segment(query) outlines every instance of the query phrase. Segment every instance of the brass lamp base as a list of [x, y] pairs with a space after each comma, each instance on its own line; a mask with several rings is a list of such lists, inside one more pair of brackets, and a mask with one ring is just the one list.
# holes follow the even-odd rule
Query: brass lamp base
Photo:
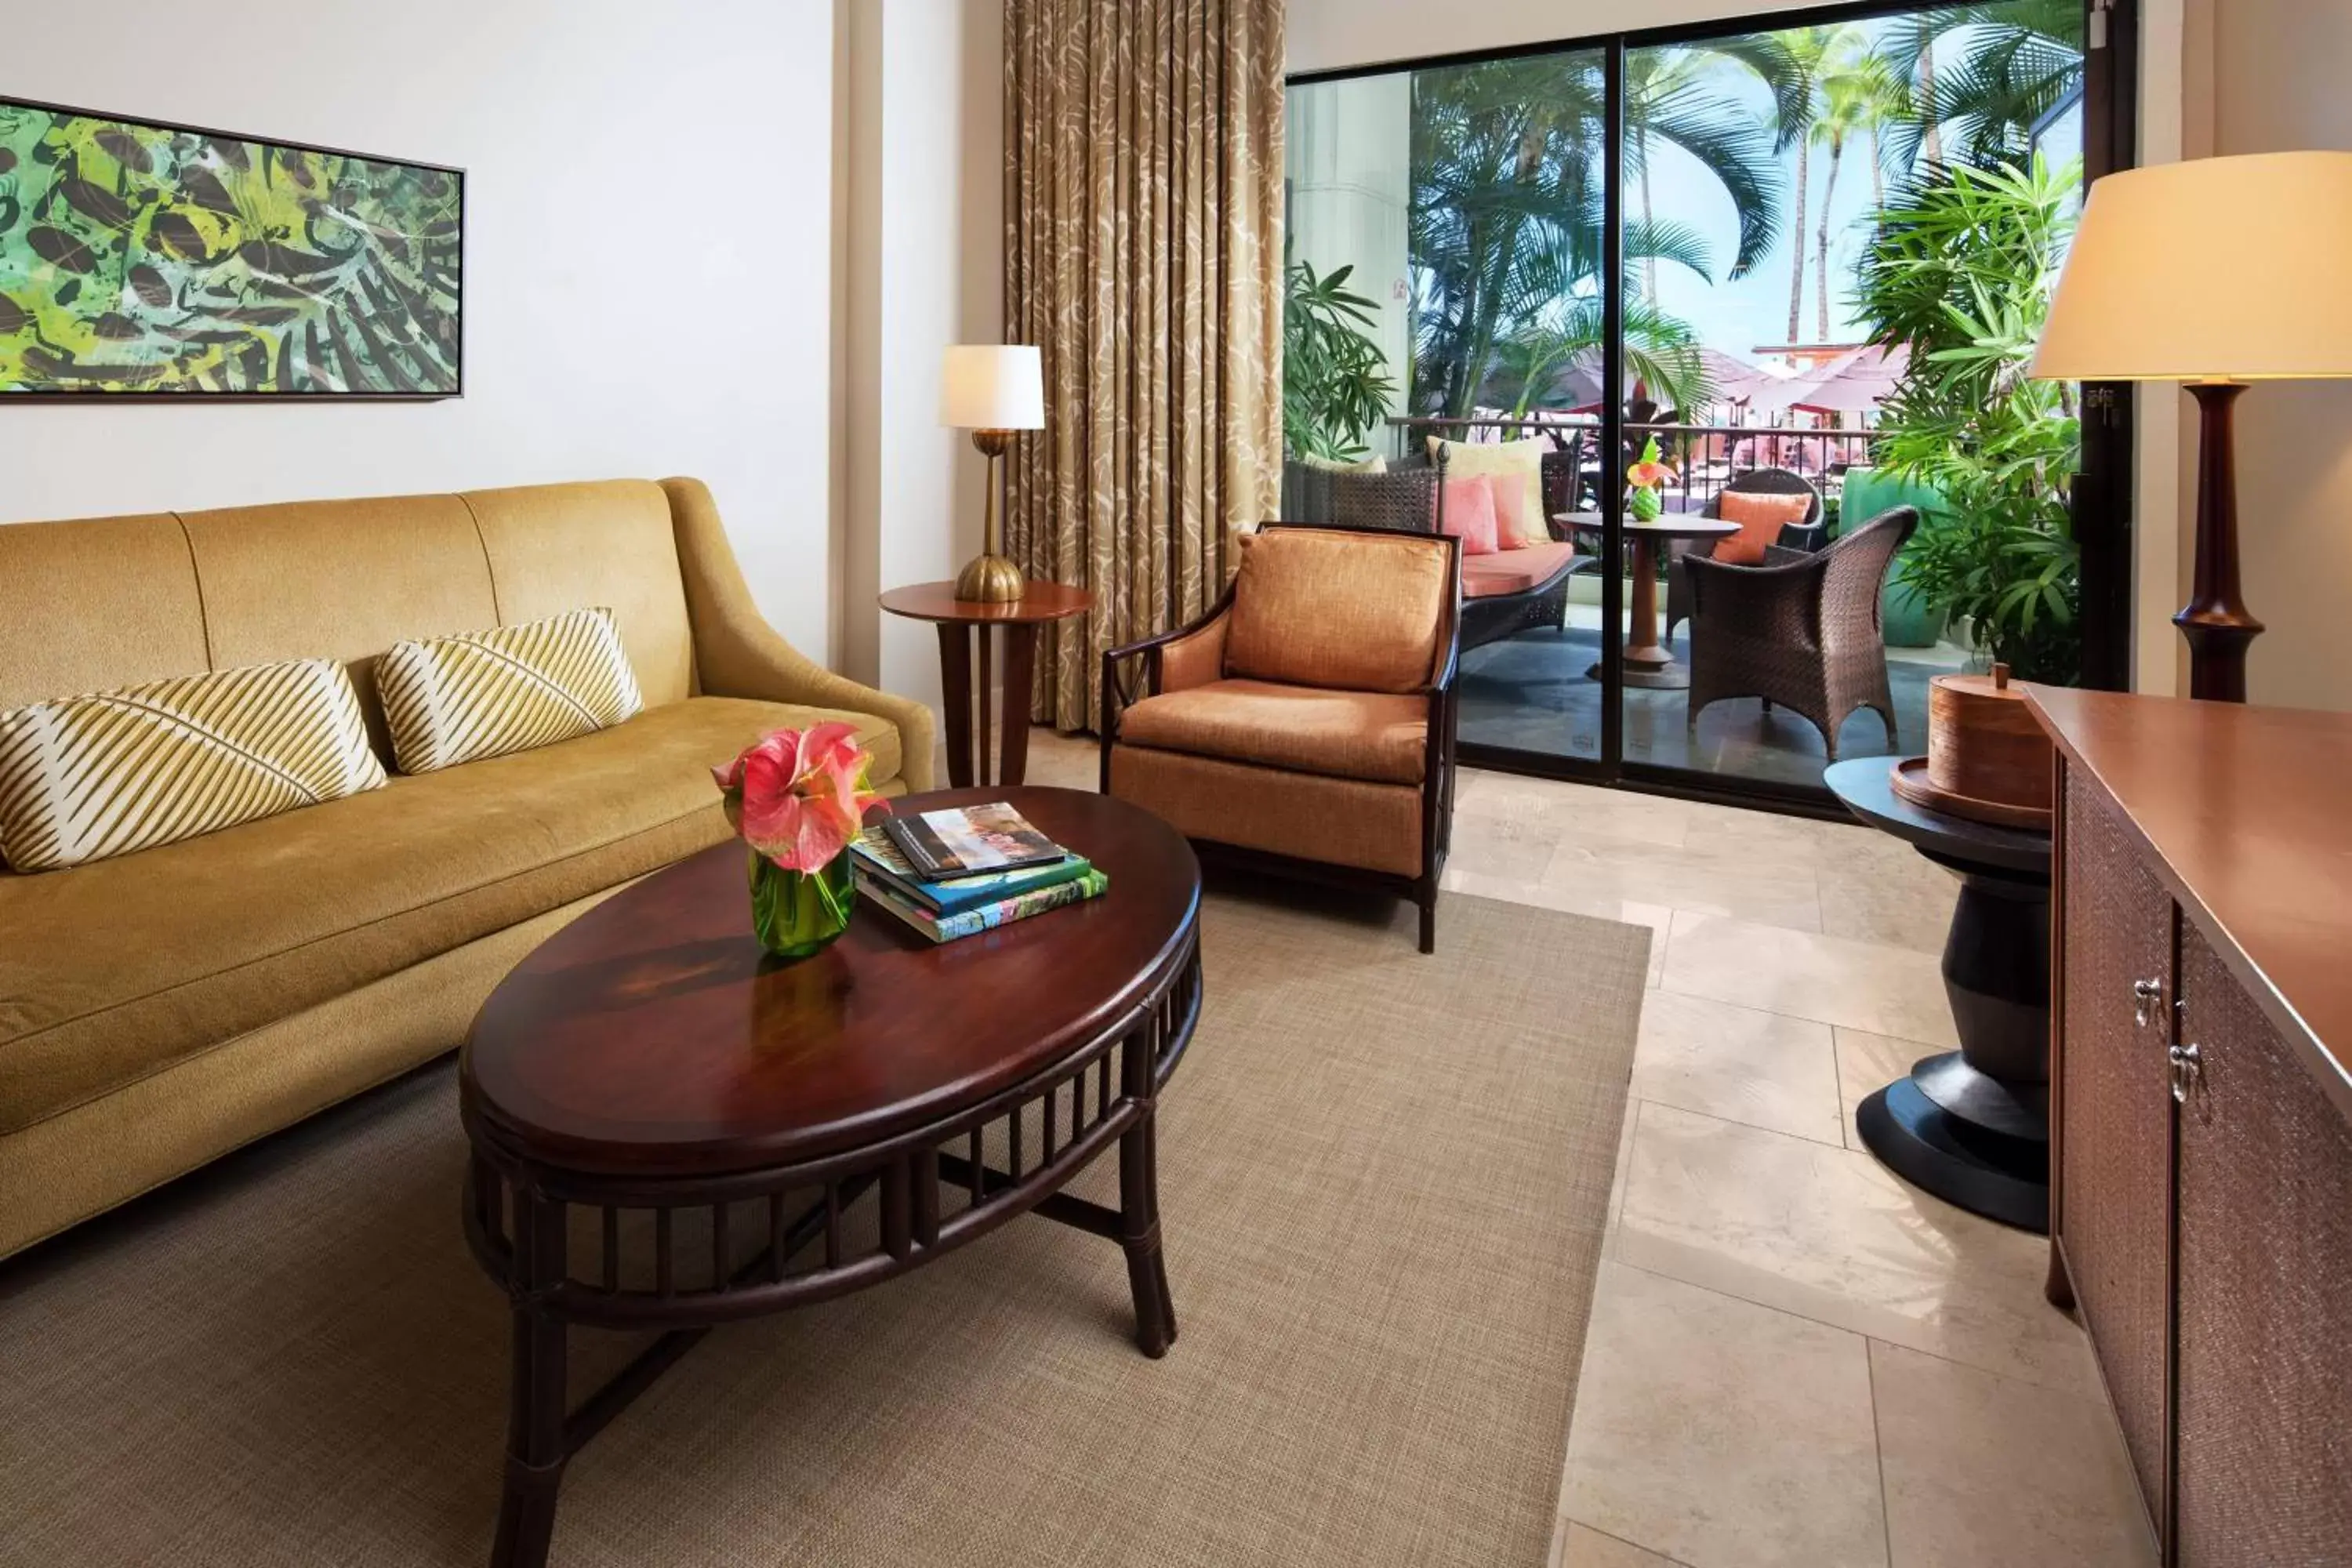
[[993, 604], [1016, 602], [1024, 596], [1026, 580], [1017, 564], [1000, 555], [982, 554], [964, 566], [956, 581], [954, 597], [960, 601]]
[[1012, 431], [983, 429], [972, 431], [973, 445], [987, 458], [987, 484], [983, 531], [983, 552], [965, 565], [956, 580], [955, 597], [959, 601], [992, 604], [1014, 603], [1023, 598], [1026, 584], [1020, 567], [998, 552], [1002, 548], [999, 506], [1001, 485], [1001, 460], [1011, 441]]

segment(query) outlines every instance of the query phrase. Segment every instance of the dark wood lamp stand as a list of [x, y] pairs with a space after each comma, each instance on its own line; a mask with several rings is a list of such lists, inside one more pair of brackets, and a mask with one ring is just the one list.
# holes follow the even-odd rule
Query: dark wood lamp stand
[[2243, 703], [2246, 700], [2245, 659], [2249, 644], [2266, 628], [2247, 609], [2241, 597], [2233, 449], [2234, 406], [2246, 383], [2208, 380], [2187, 384], [2200, 413], [2200, 462], [2192, 597], [2174, 619], [2190, 647], [2191, 698]]

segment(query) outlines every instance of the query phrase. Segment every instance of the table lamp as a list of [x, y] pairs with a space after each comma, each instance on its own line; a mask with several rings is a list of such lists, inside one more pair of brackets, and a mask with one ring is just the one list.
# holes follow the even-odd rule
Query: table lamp
[[2263, 628], [2241, 601], [2232, 448], [2232, 406], [2250, 381], [2352, 376], [2352, 153], [2294, 152], [2200, 159], [2113, 174], [2093, 184], [2030, 374], [2045, 380], [2185, 382], [2200, 407], [2200, 465], [2192, 597], [2175, 618], [2190, 648], [2192, 697], [2243, 702], [2246, 647]]
[[971, 430], [974, 446], [989, 459], [982, 553], [965, 565], [956, 580], [955, 597], [965, 602], [1003, 603], [1020, 600], [1025, 585], [1020, 568], [1001, 554], [1000, 461], [1015, 431], [1044, 428], [1041, 353], [1034, 345], [955, 345], [945, 350], [939, 420], [943, 426]]

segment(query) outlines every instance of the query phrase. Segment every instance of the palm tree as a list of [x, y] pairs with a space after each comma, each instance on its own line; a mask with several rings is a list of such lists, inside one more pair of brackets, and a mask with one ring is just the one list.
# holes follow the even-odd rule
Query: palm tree
[[[1630, 134], [1629, 156], [1639, 181], [1640, 221], [1646, 226], [1654, 223], [1649, 123], [1665, 104], [1697, 89], [1706, 61], [1696, 50], [1667, 46], [1629, 52], [1626, 58], [1627, 124]], [[1659, 300], [1657, 258], [1652, 254], [1642, 258], [1643, 297], [1654, 308]]]
[[1819, 342], [1831, 341], [1831, 275], [1829, 255], [1834, 195], [1840, 170], [1849, 142], [1855, 137], [1869, 137], [1876, 210], [1884, 205], [1885, 195], [1880, 141], [1881, 129], [1899, 115], [1901, 94], [1886, 62], [1869, 52], [1857, 34], [1849, 33], [1836, 41], [1834, 55], [1824, 63], [1821, 75], [1821, 100], [1809, 137], [1824, 149], [1827, 160], [1816, 241]]
[[[1597, 296], [1585, 295], [1564, 300], [1543, 319], [1525, 324], [1496, 348], [1496, 379], [1518, 388], [1510, 416], [1522, 418], [1533, 409], [1563, 405], [1570, 400], [1553, 395], [1555, 379], [1562, 370], [1596, 367], [1604, 338], [1602, 303]], [[1714, 391], [1696, 330], [1688, 323], [1630, 297], [1623, 307], [1624, 374], [1669, 408], [1690, 411], [1706, 404]]]
[[1797, 155], [1792, 196], [1793, 210], [1790, 229], [1792, 265], [1788, 340], [1793, 346], [1801, 333], [1806, 260], [1804, 238], [1810, 176], [1810, 156], [1814, 129], [1822, 111], [1822, 85], [1826, 68], [1850, 29], [1846, 24], [1789, 28], [1772, 36], [1783, 52], [1795, 90], [1778, 97], [1774, 116], [1780, 147], [1794, 147]]
[[[1912, 92], [1915, 119], [1906, 146], [1899, 150], [1905, 163], [1922, 156], [1931, 164], [1942, 164], [1948, 154], [1979, 169], [2021, 163], [2030, 157], [2035, 128], [2083, 87], [2084, 16], [2080, 0], [1979, 0], [1918, 13], [1890, 31], [1881, 48], [1890, 71]], [[1957, 49], [1939, 58], [1939, 43]]]
[[[1437, 412], [1464, 408], [1495, 367], [1498, 345], [1570, 296], [1597, 295], [1602, 253], [1603, 87], [1599, 57], [1578, 53], [1423, 70], [1414, 76], [1410, 232], [1417, 321], [1413, 403]], [[1629, 96], [1627, 119], [1647, 150], [1652, 141], [1681, 148], [1721, 183], [1739, 216], [1739, 236], [1728, 273], [1741, 276], [1769, 248], [1781, 216], [1769, 142], [1750, 119], [1690, 73], [1660, 70], [1638, 101]], [[1624, 253], [1630, 264], [1669, 259], [1711, 276], [1707, 247], [1687, 226], [1643, 221], [1626, 225]], [[1775, 58], [1769, 47], [1717, 50], [1750, 65]]]

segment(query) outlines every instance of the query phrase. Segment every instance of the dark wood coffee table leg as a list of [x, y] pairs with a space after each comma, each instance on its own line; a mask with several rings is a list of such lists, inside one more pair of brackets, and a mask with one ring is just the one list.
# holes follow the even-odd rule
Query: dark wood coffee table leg
[[567, 1454], [566, 1413], [566, 1326], [541, 1306], [542, 1292], [562, 1281], [566, 1270], [565, 1206], [534, 1196], [518, 1205], [512, 1302], [512, 1385], [505, 1479], [492, 1556], [492, 1568], [544, 1568], [551, 1544], [559, 1489]]
[[1146, 1357], [1163, 1357], [1176, 1337], [1176, 1325], [1161, 1247], [1156, 1173], [1155, 1020], [1124, 1042], [1122, 1069], [1124, 1093], [1139, 1106], [1139, 1119], [1120, 1136], [1118, 1237], [1126, 1258], [1137, 1321], [1136, 1342]]

